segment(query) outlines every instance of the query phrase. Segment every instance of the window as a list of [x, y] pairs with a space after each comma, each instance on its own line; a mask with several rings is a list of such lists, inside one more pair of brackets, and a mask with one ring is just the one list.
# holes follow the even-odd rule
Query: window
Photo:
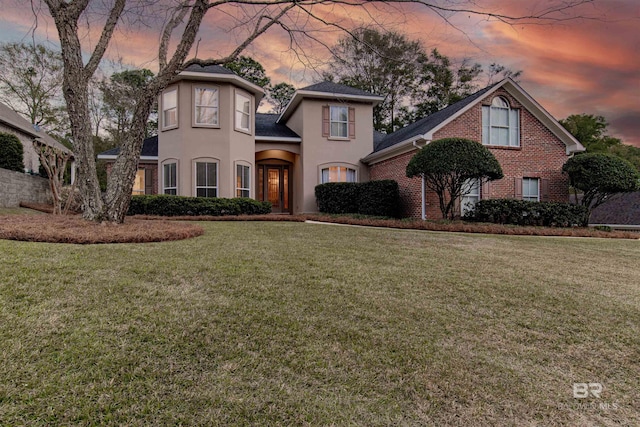
[[236, 129], [241, 131], [250, 132], [251, 110], [251, 99], [247, 96], [244, 95], [236, 91], [235, 100], [236, 108], [235, 125]]
[[330, 137], [344, 138], [348, 138], [348, 108], [345, 106], [330, 106]]
[[539, 178], [522, 178], [522, 199], [528, 201], [540, 201], [539, 184]]
[[217, 197], [217, 163], [209, 162], [196, 162], [195, 166], [196, 180], [196, 197]]
[[473, 180], [468, 180], [463, 184], [462, 193], [465, 195], [461, 197], [461, 215], [463, 216], [467, 214], [475, 205], [480, 199], [480, 191], [481, 185], [479, 179], [471, 179]]
[[250, 197], [250, 167], [243, 165], [237, 165], [236, 167], [237, 171], [236, 176], [236, 197]]
[[492, 102], [491, 106], [482, 106], [482, 119], [483, 129], [482, 140], [484, 145], [520, 147], [519, 120], [519, 111], [514, 109], [510, 109], [508, 102], [503, 97], [495, 97]]
[[356, 170], [347, 167], [337, 166], [331, 166], [333, 167], [323, 168], [321, 172], [322, 172], [321, 183], [338, 182], [356, 182]]
[[177, 163], [168, 163], [163, 166], [163, 193], [170, 195], [177, 195]]
[[136, 173], [133, 187], [132, 192], [133, 195], [144, 195], [145, 193], [145, 169], [138, 169]]
[[218, 125], [218, 88], [204, 88], [196, 87], [194, 90], [194, 125], [214, 126]]
[[167, 129], [177, 127], [177, 90], [173, 89], [164, 93], [162, 97], [162, 104], [163, 112], [162, 116], [163, 124], [163, 129]]

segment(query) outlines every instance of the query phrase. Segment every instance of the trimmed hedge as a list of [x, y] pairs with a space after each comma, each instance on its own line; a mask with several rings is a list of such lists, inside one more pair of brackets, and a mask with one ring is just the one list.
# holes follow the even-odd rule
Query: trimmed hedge
[[398, 217], [400, 203], [399, 188], [397, 182], [392, 180], [381, 180], [361, 183], [331, 183], [321, 184], [315, 187], [315, 195], [320, 213], [341, 214], [349, 213], [378, 216]]
[[548, 202], [536, 202], [511, 199], [490, 199], [478, 201], [463, 219], [472, 221], [530, 226], [569, 227], [583, 225], [586, 210], [583, 206], [566, 203]]
[[268, 202], [260, 202], [252, 199], [244, 198], [233, 198], [231, 199], [221, 198], [186, 197], [182, 196], [162, 195], [138, 195], [132, 197], [127, 215], [147, 215], [170, 216], [213, 216], [236, 215], [258, 215], [271, 213], [271, 204]]

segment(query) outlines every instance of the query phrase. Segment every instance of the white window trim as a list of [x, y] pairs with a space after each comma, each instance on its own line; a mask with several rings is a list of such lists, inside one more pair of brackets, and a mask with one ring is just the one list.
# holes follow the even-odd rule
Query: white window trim
[[[243, 161], [235, 162], [234, 167], [235, 177], [234, 175], [235, 189], [235, 197], [242, 197], [238, 195], [238, 191], [248, 191], [248, 195], [247, 198], [252, 198], [252, 166], [249, 162]], [[249, 186], [247, 187], [237, 187], [238, 177], [238, 166], [247, 167], [249, 168], [249, 182], [244, 184]]]
[[[253, 100], [251, 96], [247, 93], [236, 89], [234, 92], [234, 127], [236, 131], [248, 134], [252, 134], [252, 127], [253, 105]], [[248, 124], [248, 128], [242, 128], [238, 122], [238, 112], [244, 115], [248, 114], [243, 111], [238, 110], [238, 96], [242, 96], [249, 100]]]
[[[520, 110], [511, 108], [509, 101], [505, 98], [501, 96], [496, 97], [494, 97], [491, 104], [482, 106], [482, 112], [483, 120], [486, 113], [488, 124], [486, 139], [486, 145], [485, 142], [485, 132], [484, 119], [482, 125], [482, 141], [483, 145], [493, 147], [521, 148], [520, 114]], [[492, 129], [497, 128], [507, 129], [508, 139], [506, 146], [501, 144], [495, 145], [491, 143]], [[507, 110], [507, 116], [508, 126], [497, 126], [492, 124], [492, 111], [499, 109], [503, 109]], [[493, 100], [500, 99], [507, 105], [507, 108], [499, 107], [493, 105]], [[512, 140], [511, 135], [514, 128], [517, 129], [517, 134], [514, 142]], [[515, 116], [517, 119], [517, 123], [511, 123], [512, 112], [515, 112]]]
[[[318, 165], [318, 183], [323, 184], [331, 181], [323, 182], [323, 170], [328, 169], [332, 167], [345, 168], [355, 171], [355, 176], [354, 181], [336, 181], [339, 182], [359, 182], [359, 169], [356, 165], [345, 163], [330, 163], [326, 164]], [[340, 174], [340, 170], [338, 170], [338, 174]]]
[[[161, 116], [162, 126], [162, 131], [168, 130], [175, 129], [179, 127], [179, 88], [175, 87], [164, 91], [161, 96], [162, 104]], [[174, 107], [176, 112], [176, 123], [171, 125], [166, 125], [165, 115], [165, 111], [169, 111], [164, 108], [165, 95], [170, 93], [175, 91], [176, 102], [176, 106]]]
[[[522, 200], [540, 202], [541, 196], [540, 198], [541, 182], [540, 178], [528, 177], [523, 177], [522, 180]], [[525, 194], [525, 182], [529, 182], [532, 181], [536, 181], [537, 183], [537, 193], [534, 197], [530, 194]], [[527, 184], [527, 188], [528, 190], [528, 186]]]
[[[178, 188], [179, 168], [178, 159], [168, 159], [162, 163], [162, 194], [165, 195], [167, 190], [175, 190], [176, 194], [174, 195], [179, 195]], [[175, 181], [174, 186], [169, 187], [165, 186], [165, 166], [171, 165], [175, 165]]]
[[[192, 126], [199, 128], [220, 128], [220, 116], [219, 118], [220, 110], [220, 90], [218, 86], [208, 85], [194, 85], [192, 89]], [[215, 106], [201, 105], [196, 104], [197, 97], [196, 96], [196, 92], [198, 89], [207, 90], [216, 90], [216, 99]], [[215, 123], [203, 123], [197, 122], [197, 116], [196, 112], [198, 107], [215, 108], [216, 112], [215, 117]]]
[[[195, 158], [192, 162], [193, 184], [193, 197], [198, 197], [198, 189], [215, 189], [216, 193], [216, 198], [220, 196], [220, 160], [213, 158]], [[199, 186], [197, 179], [197, 163], [211, 163], [216, 164], [216, 186], [210, 186], [206, 185], [204, 186]]]
[[[329, 105], [329, 139], [336, 140], [349, 140], [349, 107], [345, 105]], [[346, 109], [346, 121], [334, 121], [332, 118], [332, 110], [335, 108]], [[333, 135], [333, 123], [338, 123], [346, 125], [345, 130], [346, 128], [346, 135], [342, 136], [343, 135]]]

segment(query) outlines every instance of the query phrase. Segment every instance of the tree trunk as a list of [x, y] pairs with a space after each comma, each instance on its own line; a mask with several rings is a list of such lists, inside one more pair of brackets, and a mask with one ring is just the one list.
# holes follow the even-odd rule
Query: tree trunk
[[78, 35], [77, 21], [70, 19], [64, 19], [61, 23], [57, 23], [60, 39], [65, 70], [63, 84], [63, 92], [67, 107], [72, 130], [74, 151], [77, 170], [76, 178], [83, 205], [83, 217], [90, 220], [102, 220], [104, 215], [104, 206], [101, 195], [96, 169], [92, 136], [91, 121], [89, 115], [88, 79], [85, 73], [82, 57], [82, 51]]

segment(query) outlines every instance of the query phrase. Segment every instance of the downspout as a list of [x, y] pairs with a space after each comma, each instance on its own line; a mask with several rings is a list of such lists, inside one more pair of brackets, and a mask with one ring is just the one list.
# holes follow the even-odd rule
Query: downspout
[[[424, 174], [421, 174], [421, 218], [423, 221], [426, 220], [426, 200], [425, 181]], [[430, 140], [426, 138], [426, 135], [423, 135], [421, 138], [414, 140], [412, 144], [416, 149], [420, 150], [430, 142]], [[417, 145], [419, 141], [425, 141], [425, 145], [421, 146]]]

